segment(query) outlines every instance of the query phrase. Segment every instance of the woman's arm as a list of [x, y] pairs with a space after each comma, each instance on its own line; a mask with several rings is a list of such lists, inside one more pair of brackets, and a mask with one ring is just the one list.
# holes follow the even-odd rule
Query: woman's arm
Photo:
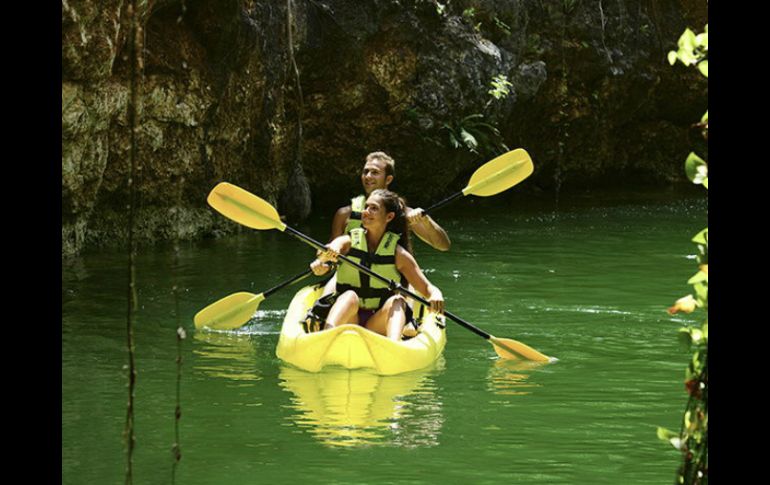
[[432, 311], [444, 312], [444, 302], [443, 295], [439, 288], [435, 286], [426, 278], [413, 256], [401, 246], [398, 246], [395, 257], [395, 261], [398, 271], [404, 275], [409, 283], [420, 293], [427, 296]]
[[327, 245], [325, 250], [318, 250], [316, 259], [310, 264], [310, 268], [312, 269], [314, 274], [319, 276], [325, 274], [329, 271], [329, 267], [325, 263], [328, 261], [336, 262], [338, 254], [346, 255], [349, 251], [351, 246], [351, 240], [349, 235], [344, 235], [336, 238]]

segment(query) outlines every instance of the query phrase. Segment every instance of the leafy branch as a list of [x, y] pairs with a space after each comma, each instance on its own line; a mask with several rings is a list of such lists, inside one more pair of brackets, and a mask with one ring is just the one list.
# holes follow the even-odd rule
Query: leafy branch
[[[687, 282], [693, 287], [695, 295], [689, 294], [679, 299], [667, 310], [672, 315], [678, 312], [690, 313], [701, 308], [706, 314], [706, 318], [702, 326], [689, 326], [680, 328], [679, 337], [691, 348], [693, 354], [685, 374], [685, 387], [689, 397], [678, 434], [664, 428], [658, 428], [658, 437], [674, 446], [682, 455], [682, 463], [678, 471], [676, 483], [706, 485], [708, 481], [708, 226], [692, 238], [698, 250], [697, 258], [698, 270]], [[672, 51], [667, 55], [671, 66], [678, 60], [687, 66], [695, 66], [703, 76], [708, 77], [708, 25], [704, 32], [697, 35], [687, 28], [680, 38], [677, 51]], [[707, 162], [691, 151], [685, 162], [685, 172], [692, 183], [703, 186], [708, 191], [708, 169]], [[701, 128], [704, 138], [708, 140], [708, 110], [696, 125]]]

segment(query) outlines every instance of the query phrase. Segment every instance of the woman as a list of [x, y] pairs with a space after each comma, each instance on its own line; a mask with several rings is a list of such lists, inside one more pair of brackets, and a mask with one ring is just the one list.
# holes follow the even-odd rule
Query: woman
[[[362, 228], [353, 229], [347, 234], [335, 238], [310, 266], [315, 275], [324, 275], [328, 270], [327, 261], [336, 261], [338, 254], [346, 255], [350, 259], [369, 267], [373, 272], [403, 285], [408, 282], [429, 301], [433, 311], [444, 312], [443, 293], [424, 276], [412, 254], [404, 201], [396, 194], [385, 189], [376, 189], [367, 198], [361, 218]], [[403, 329], [410, 317], [411, 312], [404, 297], [388, 289], [388, 285], [359, 271], [343, 261], [337, 269], [337, 298], [329, 312], [324, 329], [347, 323], [358, 324], [396, 341], [400, 341]]]

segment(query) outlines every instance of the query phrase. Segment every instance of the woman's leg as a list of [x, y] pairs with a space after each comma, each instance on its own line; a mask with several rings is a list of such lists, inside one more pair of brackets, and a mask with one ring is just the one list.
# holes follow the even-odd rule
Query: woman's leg
[[390, 339], [396, 341], [401, 341], [402, 333], [404, 327], [406, 323], [406, 301], [401, 295], [394, 295], [388, 299], [382, 307], [366, 322], [365, 327], [370, 330], [386, 336]]
[[348, 290], [341, 294], [336, 300], [329, 312], [324, 329], [333, 328], [339, 325], [349, 323], [358, 324], [358, 296], [354, 291]]
[[336, 289], [336, 283], [337, 277], [336, 273], [335, 273], [326, 284], [324, 288], [324, 290], [322, 294], [322, 297], [333, 293]]

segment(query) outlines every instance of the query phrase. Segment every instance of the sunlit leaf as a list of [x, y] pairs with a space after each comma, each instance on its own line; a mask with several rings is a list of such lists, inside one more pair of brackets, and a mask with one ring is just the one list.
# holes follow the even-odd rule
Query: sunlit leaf
[[701, 119], [701, 122], [708, 122], [708, 109]]
[[[707, 175], [707, 167], [706, 162], [693, 152], [691, 152], [688, 156], [685, 163], [685, 169], [688, 179], [694, 183], [702, 184], [702, 178]], [[699, 182], [695, 182], [696, 177], [700, 176]]]
[[693, 31], [688, 28], [686, 28], [684, 32], [680, 37], [678, 44], [680, 50], [685, 50], [691, 52], [695, 49], [696, 45], [696, 37]]
[[708, 189], [708, 177], [705, 177], [702, 183], [703, 186]]
[[677, 56], [677, 52], [675, 51], [670, 51], [668, 54], [668, 62], [673, 66], [676, 62], [678, 57]]
[[705, 228], [697, 234], [692, 238], [692, 242], [694, 242], [698, 244], [701, 244], [708, 245], [708, 228]]
[[674, 437], [669, 440], [669, 441], [672, 446], [676, 449], [681, 451], [682, 440], [678, 437]]
[[697, 345], [701, 344], [704, 340], [704, 336], [702, 330], [696, 328], [692, 328], [690, 334], [691, 334], [692, 342]]
[[476, 138], [467, 131], [462, 128], [460, 134], [463, 141], [468, 148], [473, 149], [477, 148], [478, 144]]
[[695, 39], [695, 41], [697, 45], [705, 50], [708, 50], [708, 33], [707, 31], [705, 32], [697, 35]]
[[700, 282], [693, 285], [694, 288], [699, 301], [702, 302], [701, 305], [708, 301], [708, 288], [707, 284]]
[[688, 284], [695, 284], [704, 281], [708, 281], [708, 274], [701, 271], [697, 271], [699, 272], [694, 275], [688, 280]]
[[697, 306], [697, 302], [691, 294], [688, 295], [677, 300], [674, 305], [667, 310], [670, 315], [673, 315], [679, 312], [690, 313], [694, 311]]
[[657, 436], [660, 440], [668, 442], [671, 438], [676, 437], [679, 435], [666, 428], [661, 427], [657, 427]]
[[706, 77], [708, 78], [708, 60], [704, 60], [699, 63], [698, 66], [699, 71]]

